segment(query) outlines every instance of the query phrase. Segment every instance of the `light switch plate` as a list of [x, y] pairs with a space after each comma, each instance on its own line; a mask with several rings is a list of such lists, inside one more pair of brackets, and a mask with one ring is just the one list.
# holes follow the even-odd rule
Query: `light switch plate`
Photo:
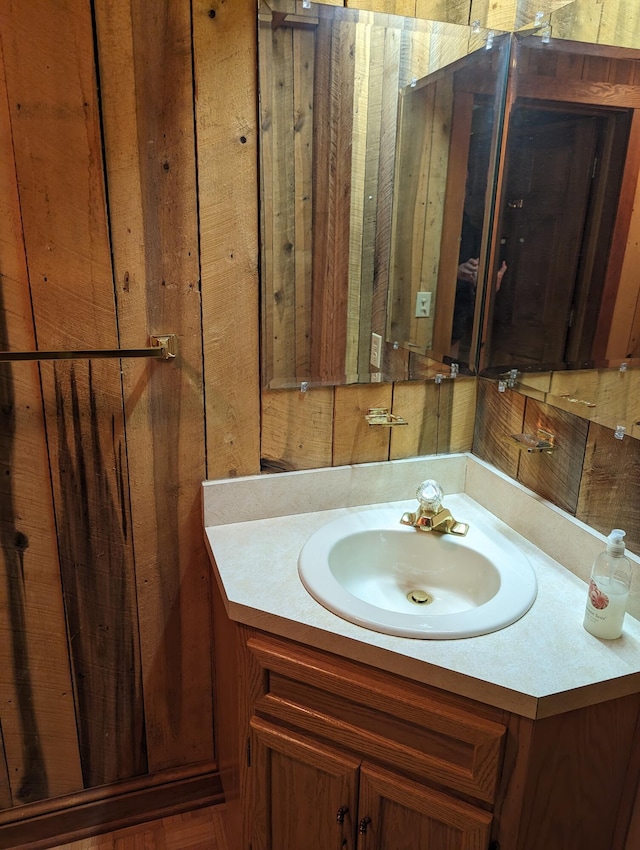
[[424, 317], [426, 318], [430, 317], [431, 307], [431, 297], [432, 293], [429, 291], [422, 291], [417, 293], [416, 299], [415, 314], [416, 318]]
[[371, 338], [370, 364], [376, 368], [380, 368], [381, 364], [382, 336], [372, 331]]

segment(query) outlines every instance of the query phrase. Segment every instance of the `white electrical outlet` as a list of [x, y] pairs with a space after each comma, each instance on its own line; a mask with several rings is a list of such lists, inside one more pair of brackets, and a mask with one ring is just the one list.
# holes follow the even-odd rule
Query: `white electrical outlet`
[[415, 314], [415, 318], [426, 317], [430, 317], [431, 307], [431, 297], [432, 293], [429, 291], [422, 291], [417, 293], [416, 299]]
[[371, 337], [370, 364], [376, 368], [380, 368], [381, 364], [382, 342], [382, 336], [372, 331]]

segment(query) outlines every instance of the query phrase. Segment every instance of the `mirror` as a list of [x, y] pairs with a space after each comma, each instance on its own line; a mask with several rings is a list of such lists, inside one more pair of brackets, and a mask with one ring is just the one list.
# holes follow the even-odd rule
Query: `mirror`
[[400, 91], [390, 262], [390, 273], [386, 340], [394, 346], [437, 359], [448, 358], [475, 370], [476, 352], [471, 340], [477, 337], [477, 308], [482, 302], [482, 288], [476, 285], [483, 280], [489, 234], [491, 208], [509, 52], [509, 36], [491, 37], [490, 50], [485, 47]]
[[[260, 65], [263, 385], [272, 388], [310, 384], [424, 378], [442, 369], [442, 360], [468, 362], [470, 371], [495, 377], [517, 367], [517, 387], [555, 399], [550, 383], [558, 371], [640, 363], [640, 308], [634, 270], [639, 259], [638, 132], [638, 51], [583, 44], [522, 34], [506, 37], [518, 58], [510, 79], [504, 124], [494, 121], [501, 107], [490, 109], [488, 95], [473, 91], [472, 125], [464, 144], [450, 145], [453, 184], [439, 183], [445, 202], [438, 237], [425, 246], [414, 235], [423, 229], [414, 211], [430, 199], [394, 170], [418, 136], [404, 132], [404, 113], [425, 111], [425, 103], [405, 111], [404, 100], [433, 88], [438, 76], [451, 95], [456, 85], [442, 69], [460, 73], [459, 60], [485, 44], [488, 32], [473, 33], [469, 28], [318, 5], [294, 14], [271, 12], [264, 2], [260, 12]], [[460, 260], [451, 246], [443, 253], [444, 238], [461, 247], [460, 218], [468, 209], [483, 215], [471, 341], [447, 336], [452, 307], [441, 308], [448, 288], [434, 274], [401, 287], [409, 257], [428, 270], [425, 250], [439, 251], [440, 266]], [[581, 213], [554, 224], [551, 199], [559, 190], [548, 169], [585, 178], [588, 157], [569, 157], [571, 148], [595, 150], [595, 178], [562, 191], [582, 194]], [[399, 330], [397, 304], [433, 312], [402, 334]], [[384, 358], [381, 372], [370, 364], [372, 333], [379, 336]], [[557, 265], [563, 269], [562, 305], [553, 300], [552, 273]], [[460, 176], [465, 144], [469, 179], [463, 190]], [[549, 167], [543, 157], [553, 141], [555, 161]], [[411, 252], [399, 249], [408, 232], [412, 233]], [[479, 140], [492, 137], [488, 160]], [[399, 200], [413, 191], [413, 211]], [[496, 195], [484, 197], [485, 187], [496, 184]], [[537, 243], [524, 235], [532, 230], [535, 221]], [[417, 299], [431, 291], [430, 305]], [[569, 214], [574, 204], [560, 202]], [[449, 136], [456, 117], [450, 112]], [[566, 390], [571, 399], [582, 394]], [[507, 267], [499, 286], [499, 271]]]
[[484, 340], [479, 359], [480, 374], [509, 378], [509, 384], [524, 393], [631, 436], [640, 437], [639, 371], [640, 359], [640, 291], [636, 269], [639, 258], [640, 210], [639, 168], [640, 132], [640, 51], [555, 40], [546, 45], [538, 38], [522, 36], [515, 39], [513, 64], [518, 70], [509, 81], [502, 159], [497, 184], [496, 225], [492, 245], [492, 275], [503, 262], [509, 267], [499, 291], [487, 286]]
[[[268, 388], [320, 384], [337, 384], [374, 380], [403, 380], [423, 373], [433, 361], [400, 346], [385, 345], [394, 193], [395, 157], [399, 94], [416, 81], [485, 45], [488, 32], [464, 26], [313, 4], [311, 9], [289, 13], [273, 10], [264, 2], [259, 9], [259, 62], [261, 187], [262, 383]], [[383, 373], [371, 364], [372, 333], [377, 335], [384, 352]], [[449, 353], [448, 347], [431, 353], [437, 357]]]
[[640, 51], [552, 40], [547, 45], [537, 36], [514, 36], [512, 68], [509, 78], [502, 153], [497, 182], [496, 221], [491, 247], [490, 280], [504, 263], [507, 268], [500, 287], [487, 287], [487, 311], [479, 366], [490, 375], [517, 368], [521, 373], [614, 364], [640, 356], [638, 286], [635, 271], [640, 223], [637, 207], [640, 135]]

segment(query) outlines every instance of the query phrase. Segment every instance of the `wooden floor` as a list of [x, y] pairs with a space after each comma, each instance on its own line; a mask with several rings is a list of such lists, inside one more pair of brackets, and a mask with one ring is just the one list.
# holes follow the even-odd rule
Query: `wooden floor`
[[224, 827], [224, 806], [220, 805], [169, 817], [121, 830], [61, 845], [51, 850], [233, 850], [227, 842]]

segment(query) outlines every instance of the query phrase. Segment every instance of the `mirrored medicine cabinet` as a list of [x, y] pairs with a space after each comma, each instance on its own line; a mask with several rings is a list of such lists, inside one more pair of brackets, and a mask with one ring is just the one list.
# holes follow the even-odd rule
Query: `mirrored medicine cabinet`
[[[636, 200], [640, 154], [640, 51], [543, 38], [540, 33], [498, 34], [467, 27], [320, 5], [293, 14], [275, 13], [263, 3], [259, 13], [262, 335], [263, 386], [271, 388], [421, 378], [451, 362], [460, 363], [463, 373], [499, 376], [517, 369], [516, 386], [589, 418], [602, 403], [590, 382], [557, 378], [559, 373], [603, 374], [605, 367], [626, 365], [629, 380], [640, 357], [637, 263], [640, 204]], [[640, 413], [625, 407], [629, 434]]]

